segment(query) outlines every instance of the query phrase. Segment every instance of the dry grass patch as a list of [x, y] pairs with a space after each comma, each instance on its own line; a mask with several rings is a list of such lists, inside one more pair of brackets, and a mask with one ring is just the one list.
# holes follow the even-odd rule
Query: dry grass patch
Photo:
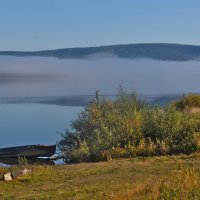
[[[27, 166], [33, 170], [32, 174], [20, 178], [20, 179], [9, 182], [0, 182], [0, 199], [65, 199], [74, 200], [81, 199], [85, 200], [92, 199], [110, 199], [114, 200], [145, 199], [169, 199], [168, 195], [174, 195], [174, 199], [178, 199], [180, 197], [194, 197], [200, 195], [199, 190], [200, 186], [199, 179], [199, 171], [197, 167], [200, 163], [200, 159], [198, 155], [183, 156], [169, 156], [145, 158], [120, 159], [107, 162], [74, 164], [70, 165], [52, 166]], [[11, 169], [0, 169], [4, 171]]]

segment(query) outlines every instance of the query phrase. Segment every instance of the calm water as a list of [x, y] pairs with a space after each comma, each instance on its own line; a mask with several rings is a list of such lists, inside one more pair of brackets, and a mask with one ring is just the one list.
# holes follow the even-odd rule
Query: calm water
[[65, 128], [69, 127], [71, 120], [76, 117], [77, 113], [79, 113], [82, 109], [82, 107], [59, 106], [53, 105], [29, 104], [0, 104], [0, 132], [1, 138], [0, 143], [0, 147], [5, 147], [18, 145], [37, 144], [55, 144], [59, 137], [58, 132], [64, 132]]
[[[19, 58], [7, 56], [0, 56], [0, 134], [1, 138], [0, 143], [0, 147], [4, 147], [16, 145], [21, 145], [43, 143], [47, 144], [50, 143], [54, 144], [59, 138], [58, 132], [64, 132], [64, 128], [69, 128], [70, 121], [82, 110], [82, 107], [76, 107], [53, 105], [20, 103], [20, 98], [53, 98], [61, 96], [80, 95], [89, 95], [94, 94], [97, 89], [103, 94], [115, 94], [118, 86], [123, 85], [125, 89], [130, 90], [135, 89], [137, 93], [147, 95], [179, 94], [189, 92], [200, 92], [200, 62], [196, 61], [184, 62], [169, 62], [149, 60], [134, 60], [114, 58], [92, 58], [84, 60], [45, 58], [32, 57], [30, 58]], [[6, 104], [7, 100], [17, 99], [18, 104]]]

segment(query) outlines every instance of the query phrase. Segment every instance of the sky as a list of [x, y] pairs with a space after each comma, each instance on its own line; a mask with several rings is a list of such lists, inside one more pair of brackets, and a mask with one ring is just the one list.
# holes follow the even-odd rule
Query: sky
[[27, 51], [79, 47], [98, 46], [116, 44], [143, 43], [176, 43], [200, 45], [200, 1], [198, 0], [0, 0], [0, 50], [22, 50]]

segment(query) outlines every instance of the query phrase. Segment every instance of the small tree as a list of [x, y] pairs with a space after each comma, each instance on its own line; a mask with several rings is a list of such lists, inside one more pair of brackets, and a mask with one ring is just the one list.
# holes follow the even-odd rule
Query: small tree
[[[114, 148], [118, 147], [123, 148], [129, 145], [137, 146], [140, 142], [142, 136], [141, 127], [142, 122], [141, 115], [141, 109], [145, 106], [143, 102], [136, 97], [135, 93], [129, 94], [127, 93], [120, 87], [118, 91], [118, 95], [117, 99], [113, 101], [106, 99], [100, 98], [98, 93], [96, 93], [96, 99], [89, 103], [81, 113], [79, 114], [77, 119], [72, 122], [71, 127], [74, 132], [72, 138], [71, 134], [67, 133], [60, 142], [59, 144], [64, 151], [70, 156], [70, 152], [78, 149], [83, 142], [87, 145], [89, 152], [87, 159], [93, 161], [104, 159], [102, 158], [103, 152], [108, 151]], [[73, 142], [65, 142], [70, 139], [73, 138]]]

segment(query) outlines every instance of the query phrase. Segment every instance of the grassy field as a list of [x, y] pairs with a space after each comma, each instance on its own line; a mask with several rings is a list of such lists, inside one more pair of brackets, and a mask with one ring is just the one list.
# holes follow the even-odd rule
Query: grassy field
[[[148, 199], [200, 199], [200, 167], [200, 154], [194, 154], [189, 156], [182, 155], [180, 156], [170, 156], [143, 158], [136, 158], [113, 160], [108, 162], [90, 163], [84, 163], [67, 165], [53, 166], [27, 166], [33, 170], [32, 174], [24, 176], [16, 180], [8, 182], [0, 181], [0, 199], [73, 199], [88, 199], [86, 200], [105, 199], [117, 200]], [[1, 174], [14, 169], [4, 168], [0, 168], [0, 174]]]

